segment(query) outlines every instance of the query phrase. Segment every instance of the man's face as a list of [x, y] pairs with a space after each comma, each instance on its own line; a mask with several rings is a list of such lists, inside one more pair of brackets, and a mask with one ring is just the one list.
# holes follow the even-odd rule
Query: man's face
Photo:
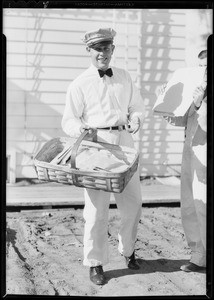
[[99, 43], [87, 48], [87, 50], [90, 54], [92, 63], [97, 69], [101, 69], [104, 70], [108, 69], [109, 64], [111, 60], [111, 59], [115, 46], [110, 43]]
[[207, 65], [207, 58], [206, 57], [204, 58], [199, 59], [199, 66], [204, 67], [208, 66]]

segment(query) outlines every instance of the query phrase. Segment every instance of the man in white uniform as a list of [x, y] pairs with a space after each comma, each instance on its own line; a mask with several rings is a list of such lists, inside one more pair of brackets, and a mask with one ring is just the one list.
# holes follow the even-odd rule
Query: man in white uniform
[[[79, 76], [69, 85], [66, 98], [66, 104], [62, 121], [62, 127], [65, 133], [71, 136], [78, 137], [84, 129], [92, 128], [96, 128], [98, 141], [102, 141], [123, 146], [134, 147], [132, 135], [140, 129], [145, 113], [145, 109], [143, 101], [138, 90], [134, 85], [128, 72], [124, 70], [115, 67], [109, 68], [109, 66], [114, 49], [113, 40], [116, 34], [114, 30], [110, 28], [103, 28], [86, 33], [83, 40], [86, 45], [86, 49], [91, 59], [91, 66]], [[91, 189], [84, 189], [85, 203], [83, 215], [85, 220], [84, 237], [84, 256], [83, 265], [90, 267], [90, 278], [93, 283], [101, 285], [106, 282], [102, 266], [108, 263], [108, 213], [110, 197], [110, 193]], [[121, 255], [125, 256], [125, 261], [127, 266], [132, 269], [139, 269], [134, 252], [138, 224], [141, 216], [141, 212], [142, 202], [139, 175], [138, 170], [132, 178], [122, 193], [114, 195], [121, 217], [121, 226], [118, 235], [119, 244], [118, 249]]]
[[[207, 78], [205, 72], [204, 82], [195, 89], [193, 96], [193, 102], [185, 115], [180, 117], [163, 117], [172, 125], [185, 127], [185, 139], [182, 158], [181, 175], [181, 219], [188, 245], [191, 250], [191, 258], [189, 263], [181, 266], [181, 270], [188, 272], [195, 272], [203, 270], [206, 268], [206, 198], [207, 180], [206, 176], [207, 166]], [[205, 49], [198, 57], [200, 62], [199, 65], [206, 66], [207, 57]], [[159, 92], [163, 93], [165, 87]]]

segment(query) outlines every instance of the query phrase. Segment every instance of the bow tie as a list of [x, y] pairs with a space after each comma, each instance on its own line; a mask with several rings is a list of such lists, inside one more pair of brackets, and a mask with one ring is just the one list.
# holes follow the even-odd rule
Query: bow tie
[[98, 69], [99, 74], [101, 78], [105, 75], [109, 76], [110, 78], [113, 74], [112, 69], [110, 68], [105, 71]]

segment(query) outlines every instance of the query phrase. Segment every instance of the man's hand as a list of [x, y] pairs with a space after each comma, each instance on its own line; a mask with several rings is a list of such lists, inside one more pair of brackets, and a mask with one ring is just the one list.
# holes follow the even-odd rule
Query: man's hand
[[166, 83], [162, 85], [157, 91], [157, 96], [164, 94], [167, 84]]
[[83, 124], [80, 128], [80, 132], [82, 133], [86, 130], [89, 130], [89, 134], [92, 134], [93, 133], [93, 129], [87, 125]]
[[134, 134], [140, 129], [140, 119], [137, 117], [135, 117], [131, 119], [129, 123], [129, 126], [127, 127], [127, 131]]
[[202, 105], [201, 104], [204, 94], [204, 89], [205, 91], [204, 87], [200, 86], [196, 88], [193, 93], [193, 100], [196, 107], [198, 108]]
[[170, 118], [169, 116], [163, 115], [163, 118], [168, 122]]

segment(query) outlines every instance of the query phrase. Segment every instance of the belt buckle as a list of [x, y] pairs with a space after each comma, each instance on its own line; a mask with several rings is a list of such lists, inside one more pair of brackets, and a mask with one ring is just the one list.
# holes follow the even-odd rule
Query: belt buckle
[[121, 125], [118, 126], [118, 131], [122, 131], [123, 130], [123, 126]]

